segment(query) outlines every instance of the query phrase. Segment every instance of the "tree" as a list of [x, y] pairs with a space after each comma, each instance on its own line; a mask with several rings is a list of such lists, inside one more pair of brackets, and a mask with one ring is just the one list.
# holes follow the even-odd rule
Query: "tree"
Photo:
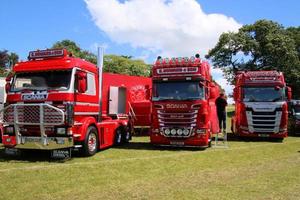
[[[141, 76], [149, 76], [151, 67], [142, 60], [132, 59], [132, 56], [127, 56], [121, 55], [123, 56], [113, 55], [104, 55], [104, 67], [103, 71], [106, 72], [116, 73], [123, 74]], [[82, 50], [76, 43], [70, 40], [63, 40], [59, 42], [57, 42], [51, 47], [54, 48], [65, 48], [76, 57], [78, 57], [86, 60], [92, 63], [97, 64], [97, 56], [94, 54], [86, 50]]]
[[56, 42], [52, 47], [52, 49], [59, 49], [64, 48], [68, 50], [68, 52], [72, 53], [72, 55], [79, 58], [84, 59], [92, 63], [96, 64], [97, 62], [97, 56], [92, 53], [88, 51], [84, 50], [81, 49], [74, 41], [68, 40], [61, 40], [63, 41]]
[[15, 53], [10, 53], [6, 50], [0, 50], [0, 75], [3, 76], [3, 75], [6, 76], [9, 71], [12, 67], [13, 66], [18, 62], [19, 56]]
[[104, 58], [104, 67], [103, 72], [107, 72], [132, 75], [139, 76], [149, 76], [150, 74], [150, 69], [151, 69], [150, 65], [144, 64], [146, 63], [142, 60], [134, 60], [127, 57], [114, 55], [105, 55]]
[[222, 69], [228, 81], [232, 82], [236, 71], [241, 70], [276, 70], [284, 72], [287, 83], [293, 87], [294, 93], [300, 95], [300, 72], [299, 49], [299, 28], [290, 28], [286, 29], [282, 26], [275, 22], [266, 20], [260, 20], [251, 25], [245, 25], [239, 29], [237, 33], [230, 32], [221, 34], [218, 42], [214, 48], [210, 50], [206, 57], [211, 59], [215, 67]]

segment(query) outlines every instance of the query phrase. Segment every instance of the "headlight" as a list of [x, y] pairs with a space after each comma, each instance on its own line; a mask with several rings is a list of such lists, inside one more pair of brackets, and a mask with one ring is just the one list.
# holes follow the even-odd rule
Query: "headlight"
[[178, 129], [177, 132], [178, 135], [182, 135], [183, 132], [182, 129]]
[[170, 129], [165, 129], [164, 133], [167, 135], [171, 134], [170, 133]]
[[172, 135], [175, 135], [176, 134], [176, 130], [174, 129], [172, 129], [171, 132]]
[[65, 135], [66, 133], [66, 128], [57, 128], [56, 134], [57, 133], [59, 135]]

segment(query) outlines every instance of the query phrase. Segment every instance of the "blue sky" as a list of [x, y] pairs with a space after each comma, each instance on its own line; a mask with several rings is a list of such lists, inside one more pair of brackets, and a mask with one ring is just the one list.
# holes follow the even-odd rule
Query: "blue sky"
[[[273, 20], [285, 26], [299, 26], [300, 18], [300, 0], [294, 0], [277, 1], [271, 0], [197, 0], [132, 0], [128, 1], [122, 0], [30, 0], [23, 1], [17, 0], [1, 0], [0, 9], [0, 50], [6, 49], [19, 55], [22, 60], [26, 59], [28, 52], [32, 50], [49, 48], [57, 41], [68, 39], [75, 41], [84, 50], [95, 51], [97, 44], [106, 46], [105, 52], [109, 54], [130, 55], [136, 58], [142, 58], [148, 63], [153, 63], [157, 55], [174, 56], [190, 56], [196, 53], [205, 54], [217, 41], [219, 35], [225, 31], [237, 31], [243, 24], [250, 24], [260, 19], [266, 19]], [[229, 94], [232, 89], [223, 78], [220, 70], [213, 70], [213, 78], [226, 89]]]
[[[131, 55], [138, 57], [142, 49], [138, 48], [134, 48], [129, 44], [118, 44], [110, 39], [108, 36], [95, 25], [84, 1], [80, 0], [28, 0], [24, 1], [16, 0], [2, 0], [0, 6], [0, 49], [6, 49], [19, 54], [22, 59], [26, 58], [28, 51], [35, 49], [41, 49], [49, 47], [55, 42], [64, 39], [71, 39], [78, 43], [82, 48], [92, 50], [95, 44], [105, 44], [109, 47], [106, 50], [107, 53]], [[294, 0], [277, 1], [271, 0], [254, 0], [250, 1], [222, 0], [198, 0], [202, 8], [205, 13], [218, 13], [232, 17], [238, 22], [242, 24], [247, 24], [263, 18], [274, 20], [286, 26], [299, 26], [300, 18], [300, 1]], [[151, 56], [146, 62], [151, 62]]]

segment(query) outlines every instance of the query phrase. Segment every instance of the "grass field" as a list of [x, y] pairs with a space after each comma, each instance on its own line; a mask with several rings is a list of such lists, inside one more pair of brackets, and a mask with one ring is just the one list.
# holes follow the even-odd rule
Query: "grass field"
[[31, 156], [19, 157], [4, 156], [4, 149], [0, 147], [0, 199], [73, 199], [200, 199], [300, 199], [300, 137], [289, 137], [282, 143], [267, 141], [244, 141], [230, 140], [228, 149], [216, 149], [212, 148], [204, 150], [172, 148], [155, 148], [150, 145], [147, 137], [135, 137], [131, 143], [122, 147], [104, 150], [89, 158], [83, 158], [75, 155], [71, 160], [60, 162], [51, 161], [45, 153], [35, 152], [37, 158]]

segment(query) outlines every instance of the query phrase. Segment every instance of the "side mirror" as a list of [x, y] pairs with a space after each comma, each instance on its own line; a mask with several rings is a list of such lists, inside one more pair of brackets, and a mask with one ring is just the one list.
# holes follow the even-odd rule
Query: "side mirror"
[[6, 78], [5, 90], [7, 94], [10, 90], [11, 88], [11, 85], [12, 75], [8, 75]]
[[288, 87], [287, 85], [286, 90], [287, 99], [290, 100], [292, 99], [292, 91], [291, 87]]
[[213, 99], [214, 99], [218, 97], [219, 93], [219, 91], [217, 87], [219, 86], [213, 85], [210, 87], [210, 97], [208, 98]]
[[77, 85], [77, 89], [79, 93], [83, 93], [86, 92], [87, 88], [87, 74], [84, 72], [78, 72], [76, 73]]

